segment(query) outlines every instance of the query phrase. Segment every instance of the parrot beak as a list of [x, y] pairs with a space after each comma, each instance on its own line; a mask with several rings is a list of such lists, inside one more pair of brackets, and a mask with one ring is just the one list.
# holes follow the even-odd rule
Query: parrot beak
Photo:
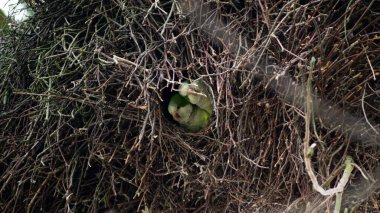
[[174, 117], [172, 118], [176, 121], [178, 121], [180, 118], [180, 116], [177, 111], [175, 111], [172, 116]]

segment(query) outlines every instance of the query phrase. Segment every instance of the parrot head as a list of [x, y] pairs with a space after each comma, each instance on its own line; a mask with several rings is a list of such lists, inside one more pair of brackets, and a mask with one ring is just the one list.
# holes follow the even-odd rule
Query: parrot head
[[189, 119], [193, 110], [193, 107], [191, 103], [185, 98], [178, 94], [175, 94], [170, 100], [168, 108], [169, 113], [172, 115], [173, 119], [181, 124], [187, 123]]
[[182, 83], [179, 88], [179, 94], [184, 97], [188, 96], [189, 92], [190, 90], [191, 92], [189, 82], [184, 82], [186, 83]]

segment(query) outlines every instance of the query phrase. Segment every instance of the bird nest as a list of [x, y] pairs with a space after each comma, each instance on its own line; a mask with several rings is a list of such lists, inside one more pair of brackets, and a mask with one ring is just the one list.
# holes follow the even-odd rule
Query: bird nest
[[[135, 211], [168, 212], [180, 211], [203, 212], [235, 211], [248, 212], [316, 212], [334, 208], [338, 202], [342, 208], [359, 209], [360, 213], [379, 210], [380, 167], [379, 163], [380, 85], [380, 44], [379, 7], [372, 1], [202, 1], [189, 0], [165, 1], [35, 0], [28, 3], [35, 13], [28, 21], [3, 30], [0, 41], [0, 126], [1, 159], [0, 164], [0, 209], [4, 212], [64, 211], [69, 212]], [[198, 133], [188, 132], [175, 123], [167, 110], [168, 102], [182, 81], [200, 79], [210, 88], [214, 109], [209, 126]], [[354, 167], [342, 189], [325, 195], [312, 182], [313, 176], [324, 192], [341, 185], [346, 156], [354, 162]], [[334, 196], [344, 193], [340, 202]]]

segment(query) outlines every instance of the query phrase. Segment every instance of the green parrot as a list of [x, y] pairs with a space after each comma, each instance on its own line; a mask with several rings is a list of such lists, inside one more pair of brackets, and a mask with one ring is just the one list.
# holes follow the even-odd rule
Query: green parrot
[[172, 115], [173, 119], [188, 130], [192, 132], [197, 132], [201, 130], [207, 126], [209, 121], [210, 115], [208, 112], [197, 106], [192, 104], [184, 97], [179, 94], [175, 94], [170, 100], [168, 107], [168, 112]]
[[181, 84], [179, 88], [179, 92], [181, 96], [186, 97], [189, 101], [191, 103], [206, 111], [211, 115], [213, 110], [213, 107], [209, 91], [206, 85], [200, 80], [195, 81], [190, 84], [187, 80], [186, 82]]

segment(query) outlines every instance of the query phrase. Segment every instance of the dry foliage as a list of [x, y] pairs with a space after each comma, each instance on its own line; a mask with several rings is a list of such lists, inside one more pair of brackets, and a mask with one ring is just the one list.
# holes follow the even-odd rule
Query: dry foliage
[[[343, 196], [343, 207], [355, 208], [362, 212], [374, 212], [379, 210], [380, 167], [379, 163], [380, 85], [380, 7], [377, 1], [276, 1], [270, 0], [248, 1], [195, 1], [55, 0], [30, 0], [29, 4], [35, 11], [35, 16], [20, 26], [2, 32], [0, 42], [0, 152], [0, 209], [4, 212], [54, 212], [100, 212], [112, 209], [116, 211], [188, 212], [277, 212], [281, 211], [300, 212], [333, 208], [334, 197], [321, 197], [313, 189], [303, 163], [303, 140], [305, 132], [304, 87], [310, 73], [314, 107], [310, 132], [310, 143], [317, 144], [312, 160], [313, 169], [319, 181], [326, 188], [333, 187], [338, 183], [345, 157], [349, 155], [369, 179], [365, 180], [358, 168], [354, 170]], [[176, 125], [165, 110], [168, 100], [182, 80], [202, 78], [211, 88], [215, 109], [211, 126], [201, 133], [188, 133]], [[312, 57], [316, 59], [315, 64], [310, 64]]]

